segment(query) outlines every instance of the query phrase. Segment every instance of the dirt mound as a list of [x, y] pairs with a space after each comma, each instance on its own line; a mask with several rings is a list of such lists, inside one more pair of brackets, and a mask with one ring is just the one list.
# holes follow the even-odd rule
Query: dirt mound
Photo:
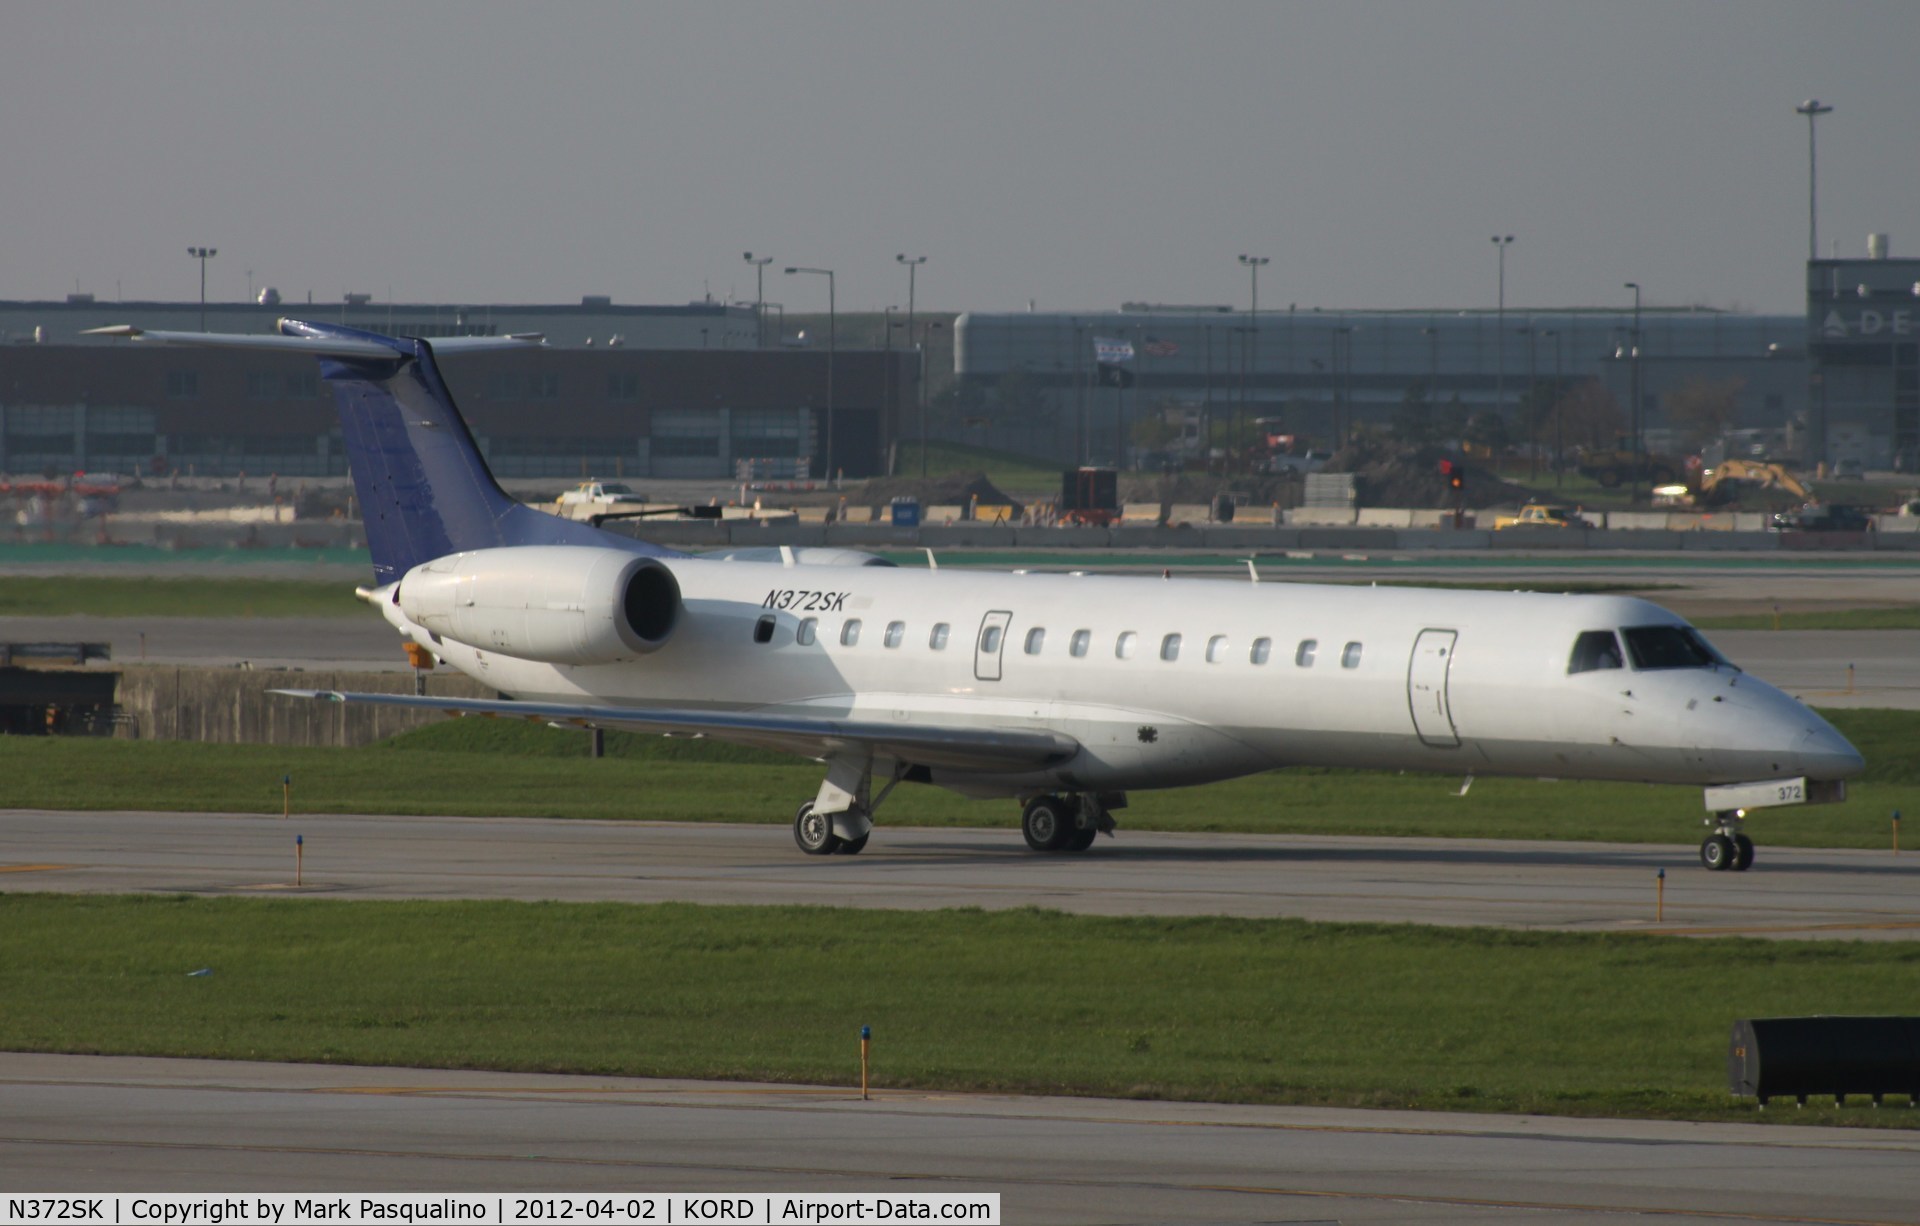
[[1438, 468], [1443, 459], [1465, 467], [1464, 506], [1471, 508], [1518, 504], [1530, 500], [1531, 494], [1524, 487], [1513, 485], [1458, 453], [1431, 446], [1409, 447], [1382, 436], [1358, 435], [1330, 458], [1324, 471], [1354, 473], [1357, 501], [1360, 506], [1430, 508], [1453, 506], [1455, 494]]
[[983, 472], [950, 474], [925, 478], [900, 476], [872, 479], [847, 492], [846, 499], [849, 506], [886, 507], [897, 497], [917, 498], [923, 507], [977, 504], [988, 506], [1011, 506], [1016, 517], [1025, 510], [1025, 504], [999, 490]]

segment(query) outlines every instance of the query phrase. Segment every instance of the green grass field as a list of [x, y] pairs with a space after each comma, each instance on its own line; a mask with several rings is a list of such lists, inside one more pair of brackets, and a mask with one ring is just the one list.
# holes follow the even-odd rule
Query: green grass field
[[0, 616], [223, 617], [350, 616], [369, 612], [353, 595], [353, 583], [331, 581], [207, 578], [36, 577], [0, 576]]
[[[878, 1087], [1678, 1118], [1754, 1118], [1754, 1109], [1725, 1095], [1724, 1062], [1729, 1026], [1740, 1016], [1910, 1010], [1920, 951], [1913, 943], [1781, 943], [1197, 918], [1102, 918], [1030, 910], [873, 913], [838, 909], [0, 895], [0, 1048], [33, 1050], [814, 1082], [856, 1082], [858, 1027], [872, 1025]], [[1920, 1111], [1773, 1111], [1793, 1121], [1920, 1126]]]
[[[135, 809], [278, 813], [283, 775], [293, 776], [296, 811], [783, 823], [819, 785], [819, 765], [705, 742], [608, 733], [609, 757], [585, 762], [585, 734], [470, 718], [433, 725], [379, 746], [346, 750], [75, 739], [0, 738], [0, 808]], [[1458, 777], [1302, 769], [1276, 772], [1201, 787], [1133, 794], [1121, 829], [1643, 842], [1690, 845], [1700, 840], [1703, 812], [1697, 789], [1483, 777], [1461, 798]], [[1748, 829], [1762, 845], [1878, 848], [1890, 843], [1892, 810], [1920, 814], [1920, 712], [1832, 711], [1827, 714], [1866, 754], [1870, 769], [1843, 804], [1758, 811]], [[939, 789], [913, 786], [898, 789], [878, 815], [882, 825], [1015, 827], [1018, 813], [1012, 801], [970, 801]]]

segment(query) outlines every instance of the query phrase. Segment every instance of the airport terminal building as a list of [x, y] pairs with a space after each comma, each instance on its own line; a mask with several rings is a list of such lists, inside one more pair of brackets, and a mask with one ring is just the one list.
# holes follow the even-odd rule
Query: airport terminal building
[[[751, 307], [704, 303], [681, 306], [622, 306], [590, 297], [577, 306], [447, 307], [356, 302], [309, 312], [316, 319], [424, 337], [543, 334], [543, 347], [453, 355], [442, 361], [444, 373], [495, 472], [504, 477], [821, 478], [832, 467], [853, 478], [883, 472], [898, 433], [902, 406], [915, 404], [917, 363], [906, 352], [759, 345], [758, 319]], [[0, 302], [0, 474], [68, 473], [82, 470], [148, 474], [328, 476], [347, 472], [333, 400], [312, 360], [301, 356], [149, 345], [82, 335], [87, 328], [126, 323], [152, 330], [200, 331], [202, 309], [198, 303], [99, 303], [79, 295], [67, 302]], [[302, 313], [286, 304], [207, 304], [206, 330], [263, 334], [282, 316]]]
[[[1702, 308], [1596, 308], [1402, 311], [1325, 311], [1284, 306], [1254, 314], [1225, 307], [1126, 306], [1117, 312], [964, 314], [955, 323], [955, 380], [978, 403], [1013, 388], [1045, 408], [1003, 421], [984, 411], [975, 418], [977, 442], [1111, 463], [1118, 429], [1144, 413], [1178, 407], [1191, 419], [1229, 414], [1266, 418], [1323, 446], [1356, 423], [1388, 423], [1411, 396], [1512, 415], [1537, 380], [1566, 387], [1592, 378], [1605, 388], [1630, 424], [1637, 390], [1640, 425], [1649, 445], [1665, 445], [1668, 397], [1698, 380], [1737, 389], [1734, 428], [1767, 433], [1806, 465], [1852, 459], [1867, 467], [1920, 470], [1920, 261], [1889, 259], [1885, 236], [1873, 236], [1866, 258], [1809, 261], [1805, 315], [1757, 315]], [[1094, 341], [1120, 341], [1132, 350], [1122, 389], [1101, 378]]]
[[[1325, 447], [1355, 424], [1388, 424], [1411, 396], [1442, 405], [1457, 401], [1469, 413], [1496, 407], [1512, 415], [1535, 382], [1571, 383], [1597, 378], [1626, 415], [1634, 397], [1636, 320], [1633, 310], [1320, 311], [1285, 308], [1253, 314], [1224, 307], [1168, 308], [1139, 305], [1106, 314], [963, 314], [956, 325], [956, 379], [984, 392], [1016, 378], [1053, 403], [1045, 424], [1054, 451], [1077, 445], [1096, 460], [1112, 460], [1117, 422], [1173, 405], [1195, 415], [1266, 418]], [[1795, 316], [1763, 316], [1699, 310], [1643, 310], [1637, 327], [1642, 425], [1652, 437], [1663, 428], [1662, 397], [1691, 379], [1740, 380], [1740, 427], [1778, 427], [1803, 410], [1807, 397], [1806, 320]], [[1132, 350], [1125, 389], [1103, 380], [1096, 366], [1095, 338], [1123, 341]]]

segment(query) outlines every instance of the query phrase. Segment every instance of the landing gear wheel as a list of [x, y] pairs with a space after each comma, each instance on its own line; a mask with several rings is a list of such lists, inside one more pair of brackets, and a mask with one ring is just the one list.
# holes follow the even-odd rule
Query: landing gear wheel
[[853, 839], [841, 839], [836, 854], [849, 855], [858, 855], [867, 844], [870, 837], [870, 831]]
[[1022, 817], [1022, 833], [1029, 848], [1037, 852], [1048, 852], [1062, 850], [1074, 833], [1073, 818], [1068, 801], [1056, 796], [1039, 796], [1027, 804]]
[[1744, 834], [1734, 835], [1735, 857], [1732, 865], [1733, 871], [1745, 871], [1750, 868], [1754, 860], [1755, 848], [1752, 840]]
[[831, 820], [828, 816], [815, 814], [813, 802], [808, 801], [799, 808], [794, 821], [793, 830], [796, 843], [803, 852], [810, 855], [831, 855], [842, 846], [842, 840], [833, 833]]
[[1090, 848], [1098, 836], [1098, 829], [1096, 825], [1089, 824], [1082, 826], [1073, 826], [1064, 845], [1065, 850], [1073, 852], [1083, 852]]
[[1700, 849], [1700, 856], [1703, 866], [1712, 871], [1724, 871], [1732, 867], [1738, 853], [1734, 840], [1723, 834], [1714, 834], [1703, 840]]

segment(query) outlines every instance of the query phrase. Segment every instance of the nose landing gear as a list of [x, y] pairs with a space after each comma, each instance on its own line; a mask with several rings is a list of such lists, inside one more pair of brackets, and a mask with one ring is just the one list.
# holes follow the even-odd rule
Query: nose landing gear
[[1751, 867], [1756, 851], [1752, 840], [1741, 831], [1744, 813], [1738, 809], [1717, 813], [1706, 821], [1717, 830], [1704, 839], [1700, 848], [1700, 856], [1703, 866], [1712, 871], [1744, 871]]

